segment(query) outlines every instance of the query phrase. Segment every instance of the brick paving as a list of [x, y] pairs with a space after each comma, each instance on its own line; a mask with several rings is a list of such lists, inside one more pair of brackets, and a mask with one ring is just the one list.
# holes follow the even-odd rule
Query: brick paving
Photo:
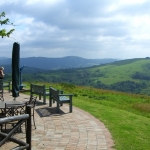
[[[37, 101], [36, 109], [35, 114], [36, 129], [35, 130], [33, 125], [32, 134], [32, 150], [115, 150], [111, 147], [113, 147], [113, 141], [109, 132], [102, 122], [101, 122], [94, 117], [88, 113], [78, 108], [74, 107], [73, 108], [73, 112], [69, 114], [69, 108], [68, 104], [61, 106], [61, 110], [60, 114], [56, 114], [56, 108], [55, 110], [56, 104], [53, 104], [53, 107], [48, 107], [48, 103], [45, 105], [42, 104], [42, 101]], [[3, 150], [8, 150], [11, 148], [16, 146], [15, 144], [11, 142], [7, 142], [7, 143], [3, 145], [0, 149]], [[27, 101], [29, 98], [29, 96], [24, 94], [19, 94], [21, 95], [15, 99], [18, 101]], [[5, 101], [6, 99], [10, 100], [13, 100], [11, 93], [9, 93], [5, 91], [4, 95]], [[21, 139], [25, 141], [25, 132], [21, 133], [14, 135]]]

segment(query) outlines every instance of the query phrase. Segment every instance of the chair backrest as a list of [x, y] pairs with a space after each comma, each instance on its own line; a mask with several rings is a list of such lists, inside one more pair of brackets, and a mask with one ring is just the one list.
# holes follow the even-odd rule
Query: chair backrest
[[0, 101], [4, 101], [4, 99], [3, 94], [0, 94]]
[[18, 105], [10, 104], [5, 103], [5, 116], [8, 117], [17, 115], [26, 114], [26, 104], [22, 104]]
[[38, 94], [42, 95], [45, 94], [45, 85], [41, 85], [31, 84], [30, 87], [30, 91], [31, 95], [34, 94]]
[[50, 94], [52, 99], [57, 100], [59, 99], [59, 92], [60, 94], [59, 90], [58, 90], [54, 88], [50, 87]]
[[32, 108], [35, 107], [36, 103], [37, 96], [31, 96], [30, 99], [26, 104], [31, 106]]

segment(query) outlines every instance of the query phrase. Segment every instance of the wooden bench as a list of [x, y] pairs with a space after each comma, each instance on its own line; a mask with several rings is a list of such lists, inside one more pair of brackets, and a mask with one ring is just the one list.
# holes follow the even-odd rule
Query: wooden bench
[[7, 86], [9, 93], [11, 91], [10, 87], [11, 89], [11, 82], [7, 82], [9, 83], [3, 83], [3, 87], [6, 88]]
[[72, 111], [72, 98], [73, 94], [63, 94], [63, 91], [60, 91], [51, 87], [50, 86], [50, 90], [49, 94], [50, 92], [49, 103], [50, 108], [52, 105], [52, 99], [54, 103], [56, 100], [57, 104], [57, 113], [61, 112], [60, 111], [60, 108], [58, 108], [64, 104], [62, 103], [69, 103], [69, 108], [71, 113]]
[[49, 96], [49, 89], [46, 89], [46, 86], [44, 85], [31, 84], [30, 87], [30, 96], [33, 96], [35, 93], [35, 95], [39, 95], [39, 100], [41, 100], [41, 96], [43, 96], [43, 104], [46, 104], [46, 96]]
[[3, 93], [4, 88], [8, 88], [9, 93], [11, 90], [10, 91], [11, 82], [5, 83], [3, 83], [3, 79], [0, 79], [0, 88], [2, 91]]

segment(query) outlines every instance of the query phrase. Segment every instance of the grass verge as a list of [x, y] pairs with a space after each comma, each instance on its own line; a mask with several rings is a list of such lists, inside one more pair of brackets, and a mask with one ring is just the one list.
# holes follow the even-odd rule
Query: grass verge
[[[95, 89], [91, 87], [86, 87], [76, 86], [68, 84], [62, 83], [64, 84], [49, 84], [55, 88], [60, 89], [65, 91], [65, 93], [72, 93], [74, 94], [73, 101], [73, 105], [82, 109], [88, 112], [97, 118], [102, 122], [103, 122], [108, 129], [112, 135], [115, 144], [114, 148], [117, 150], [149, 150], [150, 148], [149, 135], [150, 137], [150, 97], [142, 95], [137, 95], [118, 92], [109, 91], [105, 90]], [[48, 86], [50, 85], [46, 83], [42, 83], [40, 84], [45, 84]]]

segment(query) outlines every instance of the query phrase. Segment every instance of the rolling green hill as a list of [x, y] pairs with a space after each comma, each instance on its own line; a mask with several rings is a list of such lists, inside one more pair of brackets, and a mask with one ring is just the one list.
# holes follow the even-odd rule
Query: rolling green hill
[[32, 82], [33, 81], [42, 81], [56, 83], [62, 83], [64, 82], [73, 84], [78, 85], [90, 86], [98, 88], [113, 90], [121, 91], [126, 92], [140, 94], [150, 95], [150, 59], [148, 58], [139, 58], [137, 59], [130, 59], [118, 61], [112, 63], [90, 67], [85, 68], [63, 69], [58, 70], [50, 71], [41, 70], [33, 72], [33, 70], [29, 73], [28, 73], [31, 69], [32, 68], [25, 68], [29, 70], [28, 71], [28, 72], [23, 71], [23, 80], [24, 82], [28, 81]]

